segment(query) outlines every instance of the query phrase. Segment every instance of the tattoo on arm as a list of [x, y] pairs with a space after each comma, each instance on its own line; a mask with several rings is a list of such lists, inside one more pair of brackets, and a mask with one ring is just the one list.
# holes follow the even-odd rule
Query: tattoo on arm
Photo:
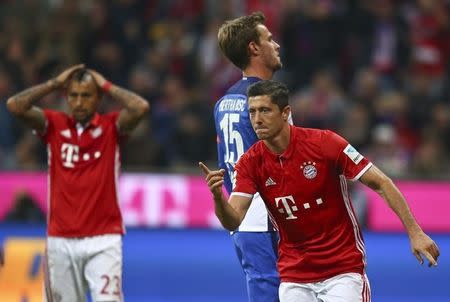
[[130, 91], [117, 86], [113, 85], [109, 91], [109, 93], [112, 97], [120, 102], [125, 108], [121, 110], [117, 123], [118, 128], [121, 133], [127, 133], [134, 129], [138, 125], [139, 121], [143, 118], [145, 113], [149, 110], [149, 103], [145, 99], [138, 95]]
[[141, 115], [145, 113], [148, 109], [148, 102], [140, 96], [126, 89], [113, 85], [110, 90], [109, 93], [113, 98], [117, 100], [132, 114]]
[[13, 112], [19, 115], [23, 114], [32, 108], [32, 104], [49, 93], [55, 90], [58, 86], [56, 80], [50, 80], [45, 83], [34, 86], [23, 91], [11, 97], [8, 101], [9, 105]]

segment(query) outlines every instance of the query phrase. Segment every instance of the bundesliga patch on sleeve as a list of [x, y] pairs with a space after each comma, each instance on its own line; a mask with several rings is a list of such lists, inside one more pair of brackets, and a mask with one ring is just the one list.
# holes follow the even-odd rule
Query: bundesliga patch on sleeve
[[358, 164], [363, 158], [363, 156], [353, 147], [349, 143], [343, 151], [355, 164]]

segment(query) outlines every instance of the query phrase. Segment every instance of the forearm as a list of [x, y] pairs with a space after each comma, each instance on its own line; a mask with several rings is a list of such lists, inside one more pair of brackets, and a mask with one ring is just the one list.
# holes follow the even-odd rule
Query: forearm
[[402, 194], [394, 184], [391, 179], [387, 178], [381, 185], [378, 192], [383, 198], [400, 219], [409, 235], [416, 233], [421, 230], [421, 229], [410, 210], [410, 209], [405, 199]]
[[241, 218], [237, 212], [228, 202], [222, 195], [219, 197], [214, 197], [215, 207], [215, 213], [224, 228], [230, 231], [234, 231], [238, 228], [242, 221], [243, 217]]
[[107, 90], [111, 97], [116, 100], [131, 114], [138, 116], [143, 116], [149, 109], [149, 105], [147, 101], [143, 98], [135, 93], [123, 88], [113, 84], [111, 84], [111, 87]]
[[23, 115], [32, 108], [34, 102], [38, 100], [53, 91], [58, 88], [58, 84], [56, 80], [50, 80], [46, 82], [35, 86], [34, 86], [23, 91], [13, 96], [8, 99], [7, 104], [8, 110], [14, 114], [19, 116]]

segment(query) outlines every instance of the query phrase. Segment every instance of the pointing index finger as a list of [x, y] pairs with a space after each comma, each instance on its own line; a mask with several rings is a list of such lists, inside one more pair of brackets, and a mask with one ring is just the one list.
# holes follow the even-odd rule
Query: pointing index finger
[[212, 172], [210, 170], [203, 162], [199, 162], [199, 167], [201, 168], [205, 175], [207, 175]]

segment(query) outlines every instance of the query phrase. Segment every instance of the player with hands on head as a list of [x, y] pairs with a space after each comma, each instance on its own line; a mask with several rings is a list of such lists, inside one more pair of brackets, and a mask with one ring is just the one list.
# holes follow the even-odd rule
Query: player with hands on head
[[295, 127], [286, 122], [291, 111], [288, 101], [288, 90], [286, 86], [275, 81], [261, 81], [248, 87], [248, 103], [251, 123], [259, 139], [240, 159], [236, 166], [236, 185], [227, 201], [222, 193], [222, 185], [224, 181], [224, 169], [210, 171], [203, 163], [199, 163], [213, 196], [216, 215], [225, 228], [232, 230], [239, 226], [252, 202], [253, 195], [257, 192], [261, 195], [270, 214], [280, 233], [278, 266], [281, 279], [279, 294], [281, 302], [300, 301], [371, 301], [370, 288], [366, 275], [366, 254], [361, 230], [352, 207], [347, 187], [347, 180], [358, 180], [381, 195], [402, 222], [408, 235], [413, 253], [421, 264], [424, 255], [430, 266], [436, 266], [440, 251], [434, 241], [424, 233], [413, 216], [403, 196], [391, 179], [356, 150], [343, 138], [332, 131]]
[[[47, 146], [48, 153], [49, 193], [49, 204], [45, 269], [46, 273], [46, 301], [75, 302], [85, 301], [88, 288], [94, 301], [122, 302], [122, 236], [125, 231], [119, 206], [117, 181], [120, 165], [120, 143], [123, 137], [133, 130], [149, 110], [149, 103], [139, 95], [111, 83], [96, 71], [87, 69], [81, 64], [66, 69], [56, 77], [42, 84], [31, 87], [9, 98], [6, 105], [9, 111], [33, 129]], [[54, 91], [63, 91], [68, 103], [69, 113], [43, 109], [35, 105], [38, 100]], [[101, 114], [97, 112], [103, 94], [107, 94], [122, 105], [120, 111]]]

